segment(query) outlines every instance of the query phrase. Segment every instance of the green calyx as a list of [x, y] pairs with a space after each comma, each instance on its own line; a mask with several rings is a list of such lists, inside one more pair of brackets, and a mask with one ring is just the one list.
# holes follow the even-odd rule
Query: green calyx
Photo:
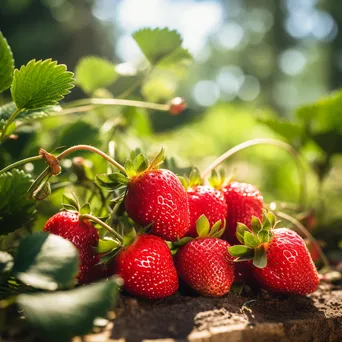
[[199, 170], [195, 167], [191, 170], [191, 171], [188, 177], [186, 176], [178, 176], [178, 177], [181, 182], [183, 186], [186, 190], [193, 187], [204, 184], [200, 174]]
[[133, 178], [139, 174], [148, 170], [158, 169], [160, 165], [164, 162], [165, 149], [162, 147], [161, 151], [157, 154], [155, 158], [149, 163], [146, 157], [141, 153], [137, 154], [136, 156], [132, 156], [132, 158], [127, 160], [124, 166], [126, 175], [120, 172], [116, 172], [109, 174], [102, 174], [96, 175], [95, 179], [98, 185], [105, 188], [111, 189], [115, 189], [121, 186], [126, 186], [130, 181]]
[[223, 234], [225, 230], [226, 225], [226, 221], [224, 219], [223, 226], [221, 220], [217, 221], [211, 228], [209, 221], [205, 215], [201, 215], [196, 223], [196, 230], [198, 235], [199, 236], [195, 238], [191, 237], [184, 237], [173, 242], [166, 241], [173, 255], [176, 254], [179, 248], [191, 241], [198, 238], [202, 238], [206, 237], [211, 238], [220, 238]]
[[252, 231], [245, 225], [241, 223], [238, 223], [236, 232], [236, 236], [242, 245], [232, 246], [228, 248], [229, 253], [234, 257], [236, 257], [235, 261], [253, 260], [253, 265], [259, 268], [263, 268], [267, 266], [267, 250], [273, 237], [272, 231], [278, 223], [274, 214], [265, 210], [263, 213], [262, 221], [253, 215], [251, 222]]
[[82, 207], [78, 199], [74, 193], [68, 194], [64, 193], [62, 196], [62, 210], [70, 211], [73, 212], [77, 212], [81, 214], [90, 214], [91, 212], [89, 203], [85, 203]]
[[232, 175], [231, 175], [227, 177], [224, 169], [222, 168], [220, 168], [218, 172], [214, 169], [215, 170], [212, 170], [211, 174], [208, 179], [208, 181], [211, 186], [216, 189], [221, 189], [227, 185], [232, 181], [233, 177]]

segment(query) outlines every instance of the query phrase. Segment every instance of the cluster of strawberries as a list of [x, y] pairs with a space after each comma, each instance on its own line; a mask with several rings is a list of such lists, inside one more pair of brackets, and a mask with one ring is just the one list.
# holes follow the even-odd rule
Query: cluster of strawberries
[[214, 178], [210, 185], [202, 185], [198, 172], [194, 171], [188, 179], [178, 177], [171, 171], [158, 168], [158, 163], [153, 162], [142, 168], [140, 163], [135, 169], [131, 166], [138, 164], [133, 161], [126, 168], [128, 177], [123, 181], [127, 185], [124, 202], [126, 214], [140, 226], [151, 226], [149, 233], [138, 234], [130, 243], [122, 243], [114, 255], [112, 260], [106, 264], [99, 263], [100, 257], [95, 251], [99, 241], [98, 231], [89, 221], [81, 218], [77, 211], [61, 211], [47, 221], [44, 230], [61, 236], [71, 241], [79, 249], [80, 263], [78, 278], [79, 283], [84, 283], [115, 274], [120, 275], [124, 281], [123, 287], [128, 293], [142, 298], [155, 299], [167, 297], [176, 292], [179, 286], [179, 279], [202, 295], [209, 296], [222, 296], [229, 291], [233, 283], [252, 280], [261, 287], [271, 291], [304, 295], [315, 291], [319, 282], [317, 271], [303, 240], [298, 234], [287, 228], [275, 228], [277, 223], [274, 214], [263, 210], [263, 198], [258, 190], [253, 185], [237, 182], [225, 183]]

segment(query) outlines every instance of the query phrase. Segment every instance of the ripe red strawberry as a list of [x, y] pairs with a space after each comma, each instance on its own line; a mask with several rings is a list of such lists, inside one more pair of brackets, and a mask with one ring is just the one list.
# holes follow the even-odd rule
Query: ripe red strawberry
[[293, 293], [301, 295], [309, 294], [313, 292], [317, 289], [319, 282], [318, 273], [304, 242], [302, 238], [295, 232], [286, 228], [282, 228], [273, 230], [273, 238], [269, 245], [266, 249], [267, 253], [267, 266], [261, 269], [256, 267], [253, 268], [254, 277], [261, 286], [271, 291], [285, 293]]
[[263, 205], [263, 198], [258, 189], [252, 185], [244, 183], [232, 182], [222, 189], [226, 201], [228, 206], [228, 213], [225, 233], [223, 238], [233, 245], [240, 244], [236, 237], [236, 233], [237, 223], [239, 222], [244, 224], [250, 228], [251, 219], [253, 215], [261, 220]]
[[133, 295], [150, 299], [157, 299], [169, 296], [178, 290], [178, 278], [170, 250], [165, 242], [160, 237], [145, 234], [143, 235], [138, 235], [133, 243], [127, 247], [124, 247], [114, 259], [114, 267], [115, 273], [121, 276], [124, 280], [124, 284], [123, 288], [128, 292]]
[[184, 236], [189, 228], [189, 211], [187, 194], [181, 183], [175, 174], [168, 170], [162, 169], [148, 169], [130, 178], [125, 203], [126, 210], [128, 214], [134, 221], [143, 226], [146, 226], [152, 223], [152, 233], [161, 237], [166, 240], [174, 241]]
[[318, 274], [304, 241], [296, 232], [286, 228], [282, 228], [274, 229], [276, 224], [274, 215], [272, 213], [264, 214], [263, 223], [254, 218], [253, 221], [253, 232], [252, 234], [246, 226], [239, 225], [237, 235], [239, 239], [245, 246], [238, 245], [229, 248], [230, 255], [246, 259], [253, 259], [253, 276], [260, 286], [270, 291], [284, 293], [289, 293], [301, 295], [305, 295], [313, 292], [317, 289], [319, 282]]
[[196, 230], [196, 223], [200, 216], [204, 215], [208, 218], [210, 225], [212, 225], [221, 219], [221, 223], [226, 219], [228, 211], [228, 207], [223, 194], [219, 190], [215, 189], [210, 186], [206, 186], [198, 185], [199, 186], [190, 187], [187, 191], [189, 203], [190, 221], [190, 228], [187, 234], [189, 236], [195, 237], [198, 236]]
[[228, 252], [229, 244], [225, 241], [217, 238], [207, 237], [200, 237], [189, 242], [180, 248], [175, 257], [176, 268], [179, 276], [184, 282], [204, 296], [222, 296], [228, 292], [234, 280], [234, 266], [231, 257]]
[[104, 266], [97, 265], [100, 260], [99, 256], [96, 254], [95, 249], [99, 241], [99, 237], [97, 229], [87, 220], [79, 220], [79, 213], [68, 211], [61, 211], [50, 218], [45, 224], [44, 231], [49, 232], [62, 237], [72, 242], [78, 250], [80, 261], [79, 271], [77, 277], [79, 284], [87, 283], [96, 280], [101, 277], [101, 275], [105, 273]]

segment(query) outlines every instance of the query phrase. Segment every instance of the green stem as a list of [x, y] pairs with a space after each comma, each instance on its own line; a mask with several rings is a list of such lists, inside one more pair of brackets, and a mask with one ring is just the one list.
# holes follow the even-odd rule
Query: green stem
[[7, 121], [4, 127], [1, 132], [1, 141], [5, 140], [6, 132], [8, 128], [12, 123], [18, 115], [23, 109], [19, 109], [19, 107], [10, 117]]
[[282, 141], [273, 139], [264, 138], [260, 138], [247, 141], [236, 146], [227, 151], [214, 161], [202, 174], [203, 178], [208, 177], [211, 171], [221, 164], [224, 161], [233, 155], [240, 151], [252, 146], [259, 145], [270, 145], [278, 147], [283, 149], [289, 153], [293, 156], [296, 163], [297, 168], [300, 180], [300, 189], [299, 200], [301, 207], [305, 208], [306, 204], [306, 195], [307, 191], [305, 170], [302, 163], [299, 153], [290, 145]]
[[18, 161], [0, 170], [0, 174], [1, 173], [8, 171], [13, 168], [17, 167], [17, 166], [31, 162], [42, 159], [42, 158], [39, 154], [39, 156], [28, 157], [28, 158]]
[[293, 224], [312, 244], [314, 246], [317, 248], [321, 259], [324, 265], [327, 269], [330, 269], [330, 265], [328, 260], [326, 256], [322, 250], [321, 247], [317, 241], [307, 229], [303, 224], [293, 217], [285, 213], [278, 211], [274, 211], [274, 214], [280, 218], [281, 218]]
[[[88, 145], [76, 145], [67, 149], [61, 153], [56, 157], [59, 160], [61, 160], [67, 156], [71, 153], [81, 150], [85, 150], [96, 153], [105, 159], [125, 174], [126, 174], [125, 168], [120, 164], [106, 154], [100, 150], [92, 146]], [[31, 186], [28, 191], [30, 198], [32, 194], [36, 188], [50, 173], [50, 167], [47, 167], [38, 177]]]
[[168, 111], [169, 109], [169, 105], [167, 104], [159, 104], [148, 102], [131, 100], [121, 99], [113, 99], [93, 98], [89, 98], [87, 99], [83, 99], [74, 101], [65, 106], [64, 108], [68, 108], [82, 106], [95, 105], [114, 106], [112, 105], [127, 106], [136, 107], [157, 110], [164, 111]]
[[92, 215], [88, 214], [82, 214], [78, 217], [81, 219], [87, 219], [92, 221], [95, 222], [100, 225], [104, 228], [110, 233], [116, 237], [122, 244], [123, 240], [123, 237], [118, 233], [111, 227], [102, 221], [98, 218]]

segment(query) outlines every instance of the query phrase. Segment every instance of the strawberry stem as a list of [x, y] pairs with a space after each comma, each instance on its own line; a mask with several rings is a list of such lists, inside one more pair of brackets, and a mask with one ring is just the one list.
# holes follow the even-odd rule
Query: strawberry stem
[[[162, 111], [168, 111], [171, 105], [167, 104], [159, 104], [148, 102], [131, 100], [121, 99], [113, 99], [93, 98], [83, 99], [71, 102], [63, 108], [77, 107], [71, 109], [77, 109], [78, 106], [86, 106], [90, 105], [97, 106], [97, 105], [104, 106], [111, 106], [115, 105], [124, 106], [143, 108]], [[64, 109], [63, 111], [60, 113], [63, 113]]]
[[42, 156], [38, 155], [38, 156], [29, 157], [25, 159], [21, 160], [9, 165], [4, 168], [0, 170], [0, 174], [1, 173], [11, 170], [11, 169], [24, 164], [38, 160], [42, 159]]
[[317, 247], [320, 258], [325, 268], [330, 269], [330, 265], [328, 259], [322, 250], [321, 247], [317, 241], [307, 229], [303, 224], [293, 217], [285, 213], [277, 211], [274, 211], [274, 214], [280, 218], [281, 218], [291, 223], [308, 239], [312, 245]]
[[79, 216], [80, 220], [85, 219], [91, 220], [91, 221], [95, 222], [100, 225], [104, 228], [110, 233], [116, 237], [122, 244], [124, 239], [124, 238], [111, 227], [104, 222], [98, 218], [90, 214], [80, 214]]
[[307, 188], [306, 183], [305, 170], [301, 160], [300, 155], [292, 146], [280, 140], [264, 138], [250, 140], [235, 146], [227, 151], [219, 157], [203, 172], [202, 177], [204, 178], [208, 177], [212, 170], [214, 169], [227, 159], [238, 152], [252, 146], [259, 145], [270, 145], [278, 147], [283, 149], [290, 153], [293, 157], [296, 163], [297, 169], [299, 174], [300, 182], [300, 197], [299, 201], [301, 205], [304, 209], [306, 205], [306, 190]]
[[[125, 168], [120, 164], [105, 153], [102, 151], [98, 149], [93, 146], [87, 145], [76, 145], [67, 149], [61, 153], [55, 158], [60, 161], [71, 153], [76, 152], [74, 151], [85, 150], [90, 151], [96, 153], [102, 157], [125, 174], [126, 174]], [[31, 186], [28, 191], [29, 197], [31, 198], [34, 191], [41, 182], [47, 177], [51, 175], [51, 170], [49, 165], [38, 177]]]

